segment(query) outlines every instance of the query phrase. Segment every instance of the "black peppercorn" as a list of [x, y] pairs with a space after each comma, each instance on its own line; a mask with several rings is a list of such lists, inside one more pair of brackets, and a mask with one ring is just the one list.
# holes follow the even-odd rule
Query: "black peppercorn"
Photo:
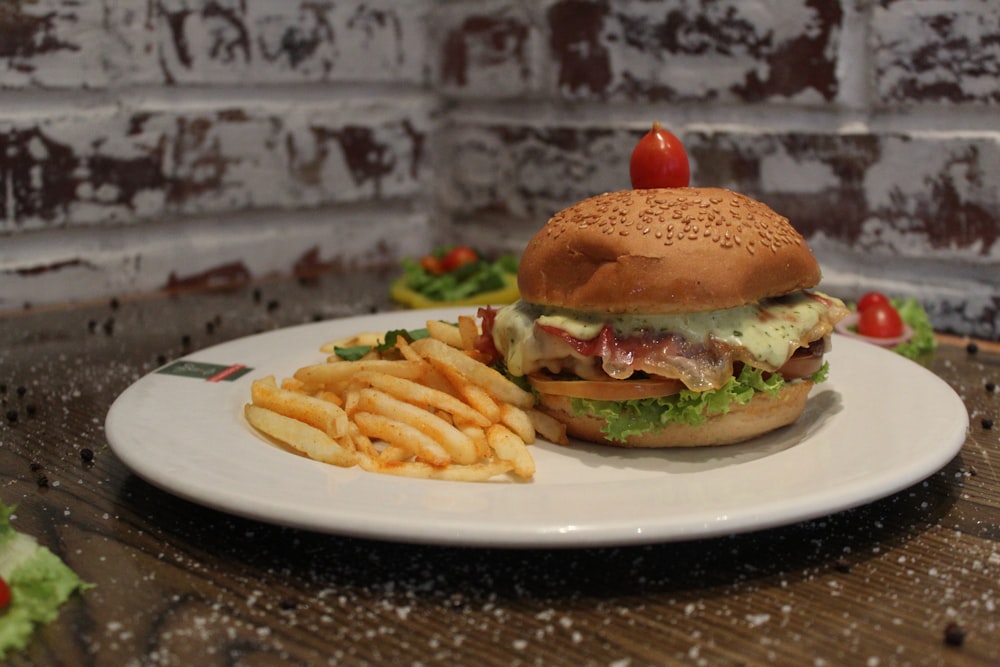
[[966, 347], [967, 354], [973, 355], [978, 352], [978, 347], [977, 343], [973, 342], [969, 342]]
[[981, 425], [983, 429], [988, 430], [992, 429], [993, 425], [993, 420], [989, 418], [983, 418], [981, 421]]
[[80, 452], [81, 459], [86, 463], [91, 463], [94, 459], [94, 453], [92, 449], [88, 448], [83, 448]]
[[947, 645], [952, 646], [960, 646], [964, 643], [965, 635], [965, 631], [962, 626], [955, 622], [951, 622], [947, 624], [944, 633], [944, 640]]
[[6, 417], [8, 422], [12, 423], [16, 422], [18, 418], [18, 414], [16, 410], [11, 409], [6, 412]]
[[997, 386], [995, 382], [990, 381], [985, 384], [985, 390], [988, 392], [992, 393], [996, 391], [997, 390]]

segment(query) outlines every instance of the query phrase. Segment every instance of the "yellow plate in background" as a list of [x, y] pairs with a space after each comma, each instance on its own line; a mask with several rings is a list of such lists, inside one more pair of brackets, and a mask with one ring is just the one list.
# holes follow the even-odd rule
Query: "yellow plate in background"
[[479, 293], [463, 299], [447, 301], [435, 301], [411, 289], [406, 285], [404, 277], [400, 277], [390, 285], [390, 297], [396, 302], [409, 308], [420, 309], [460, 306], [473, 306], [493, 304], [505, 304], [512, 303], [519, 298], [519, 293], [516, 274], [505, 274], [505, 287], [495, 290]]

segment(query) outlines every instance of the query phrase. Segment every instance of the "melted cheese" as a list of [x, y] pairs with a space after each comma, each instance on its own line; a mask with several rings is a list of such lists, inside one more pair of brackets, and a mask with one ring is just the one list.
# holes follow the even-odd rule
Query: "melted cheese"
[[597, 336], [605, 325], [610, 325], [620, 338], [662, 333], [676, 334], [695, 344], [713, 343], [732, 350], [732, 358], [772, 371], [781, 367], [797, 349], [828, 334], [836, 321], [846, 314], [846, 309], [838, 299], [818, 293], [797, 292], [789, 296], [752, 305], [723, 310], [671, 315], [613, 315], [548, 308], [521, 302], [503, 308], [498, 312], [494, 332], [494, 342], [506, 360], [508, 370], [515, 375], [523, 375], [545, 367], [551, 368], [553, 360], [567, 357], [568, 346], [555, 336], [535, 335], [535, 323], [560, 329], [581, 340], [590, 340]]

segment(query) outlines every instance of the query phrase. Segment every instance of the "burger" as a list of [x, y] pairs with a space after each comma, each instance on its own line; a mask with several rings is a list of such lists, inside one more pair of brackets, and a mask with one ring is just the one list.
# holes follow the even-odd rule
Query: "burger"
[[813, 289], [821, 280], [820, 268], [806, 242], [787, 219], [757, 200], [722, 188], [624, 189], [588, 198], [555, 214], [531, 239], [522, 255], [517, 278], [521, 299], [483, 316], [484, 333], [492, 342], [499, 362], [510, 376], [526, 381], [538, 397], [538, 407], [566, 424], [568, 435], [585, 440], [627, 447], [683, 447], [738, 443], [794, 422], [801, 416], [814, 383], [825, 378], [831, 330], [849, 312], [841, 301]]

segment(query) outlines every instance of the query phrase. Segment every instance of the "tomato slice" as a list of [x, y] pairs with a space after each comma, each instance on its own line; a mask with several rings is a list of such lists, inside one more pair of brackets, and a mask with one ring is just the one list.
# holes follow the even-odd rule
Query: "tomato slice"
[[536, 374], [527, 376], [529, 383], [538, 391], [545, 394], [575, 398], [616, 401], [667, 396], [680, 392], [685, 386], [680, 380], [661, 378], [653, 378], [638, 380], [559, 380]]
[[819, 371], [823, 363], [823, 354], [811, 355], [794, 356], [781, 367], [778, 371], [785, 380], [790, 380], [809, 377]]

